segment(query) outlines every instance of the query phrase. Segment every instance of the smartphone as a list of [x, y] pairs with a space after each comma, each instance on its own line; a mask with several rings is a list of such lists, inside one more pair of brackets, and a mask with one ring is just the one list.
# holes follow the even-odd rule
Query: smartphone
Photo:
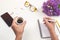
[[2, 15], [1, 16], [2, 18], [9, 27], [12, 25], [13, 18], [10, 16], [8, 12], [7, 12]]

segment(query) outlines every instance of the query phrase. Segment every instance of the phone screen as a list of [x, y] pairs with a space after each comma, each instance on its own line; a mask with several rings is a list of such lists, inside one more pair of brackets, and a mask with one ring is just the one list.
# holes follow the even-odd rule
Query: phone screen
[[1, 16], [2, 18], [10, 28], [11, 24], [12, 25], [13, 18], [10, 16], [8, 12], [7, 12], [2, 15]]

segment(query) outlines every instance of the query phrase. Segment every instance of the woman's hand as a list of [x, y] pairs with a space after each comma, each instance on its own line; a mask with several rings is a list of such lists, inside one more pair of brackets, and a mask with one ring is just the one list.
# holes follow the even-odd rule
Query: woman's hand
[[47, 22], [50, 20], [54, 20], [49, 17], [44, 17], [43, 19], [44, 23], [47, 27], [49, 30], [54, 30], [55, 26], [55, 22]]
[[44, 20], [44, 23], [47, 27], [49, 30], [51, 37], [52, 40], [58, 40], [58, 38], [55, 32], [55, 22], [49, 22], [49, 20], [54, 20], [48, 17], [44, 17], [43, 22]]
[[24, 28], [26, 24], [26, 21], [22, 21], [24, 22], [18, 25], [16, 23], [18, 17], [17, 17], [13, 20], [12, 27], [12, 28], [16, 36], [16, 40], [21, 40], [22, 39], [22, 35], [24, 31]]

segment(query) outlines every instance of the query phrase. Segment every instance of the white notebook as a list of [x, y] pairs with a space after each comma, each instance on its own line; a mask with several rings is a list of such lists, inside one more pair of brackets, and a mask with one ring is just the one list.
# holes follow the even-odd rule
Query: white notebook
[[[41, 38], [51, 38], [50, 35], [49, 31], [45, 24], [41, 23], [40, 22], [38, 19], [38, 23], [40, 32]], [[56, 34], [57, 32], [59, 36], [59, 30], [56, 26], [55, 28]]]

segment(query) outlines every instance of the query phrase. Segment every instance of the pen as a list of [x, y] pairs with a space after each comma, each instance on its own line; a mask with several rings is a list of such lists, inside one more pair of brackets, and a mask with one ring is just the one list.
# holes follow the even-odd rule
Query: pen
[[56, 20], [48, 20], [48, 22], [56, 22]]
[[48, 20], [48, 22], [53, 22], [56, 23], [60, 28], [60, 25], [58, 21], [56, 20]]
[[[60, 26], [59, 22], [56, 20], [48, 20], [48, 22], [52, 22], [56, 23], [56, 27], [60, 34], [60, 29], [59, 31]], [[58, 24], [58, 28], [57, 26]]]

